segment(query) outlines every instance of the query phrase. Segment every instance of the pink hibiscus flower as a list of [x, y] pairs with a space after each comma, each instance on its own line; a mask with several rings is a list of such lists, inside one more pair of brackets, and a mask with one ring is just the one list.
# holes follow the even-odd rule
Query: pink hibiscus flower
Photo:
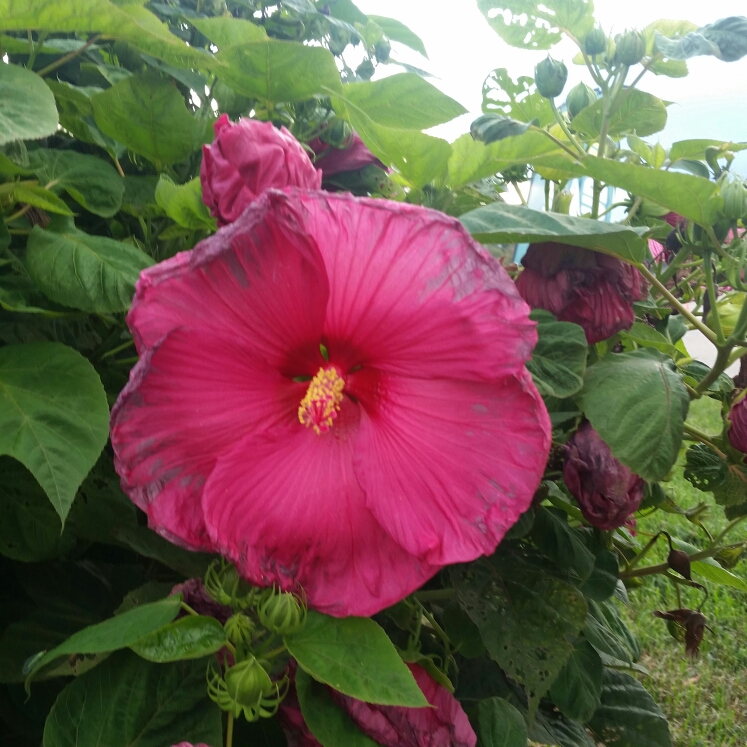
[[405, 597], [444, 566], [490, 553], [529, 504], [542, 475], [550, 444], [550, 423], [544, 406], [524, 366], [537, 339], [534, 324], [507, 273], [451, 217], [416, 206], [316, 192], [269, 190], [234, 223], [186, 252], [143, 272], [127, 319], [141, 356], [112, 413], [112, 442], [123, 487], [160, 534], [185, 547], [221, 552], [255, 585], [303, 588], [310, 606], [332, 615], [370, 615]]
[[[431, 708], [413, 708], [377, 705], [363, 702], [329, 689], [333, 699], [347, 714], [363, 733], [384, 747], [476, 747], [477, 737], [461, 705], [446, 688], [438, 683], [419, 664], [407, 664]], [[321, 747], [306, 725], [294, 687], [292, 687], [280, 707], [280, 722], [288, 740], [289, 747]], [[291, 667], [295, 672], [295, 662]]]

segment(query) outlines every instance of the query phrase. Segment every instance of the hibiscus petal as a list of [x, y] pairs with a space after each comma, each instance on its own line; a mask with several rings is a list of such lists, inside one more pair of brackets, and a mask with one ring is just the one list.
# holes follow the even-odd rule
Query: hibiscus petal
[[281, 422], [297, 422], [297, 407], [306, 386], [284, 378], [236, 340], [199, 330], [179, 329], [168, 334], [156, 347], [145, 354], [132, 371], [130, 381], [113, 409], [111, 433], [116, 468], [122, 479], [123, 488], [133, 501], [148, 514], [151, 527], [173, 541], [194, 548], [211, 548], [200, 510], [200, 496], [218, 455], [228, 450], [248, 433], [269, 429]]
[[421, 207], [380, 200], [354, 198], [349, 195], [295, 191], [290, 194], [306, 207], [305, 223], [323, 255], [331, 289], [325, 328], [331, 357], [345, 368], [374, 361], [381, 370], [421, 377], [434, 376], [479, 379], [517, 373], [529, 357], [536, 340], [535, 324], [528, 319], [529, 310], [503, 267], [475, 242], [457, 220]]
[[503, 536], [529, 506], [543, 474], [550, 445], [551, 426], [542, 401], [527, 373], [492, 383], [445, 380], [417, 380], [362, 370], [350, 377], [350, 392], [360, 400], [363, 412], [355, 464], [356, 473], [366, 493], [368, 507], [388, 533], [404, 548], [436, 565], [467, 561], [492, 552]]
[[360, 407], [346, 400], [331, 431], [319, 436], [309, 429], [293, 428], [275, 438], [247, 436], [227, 455], [219, 459], [204, 490], [203, 505], [206, 526], [219, 552], [234, 561], [243, 577], [260, 586], [276, 585], [287, 590], [301, 585], [312, 608], [334, 616], [370, 615], [402, 599], [432, 576], [439, 569], [408, 554], [384, 532], [365, 505], [365, 499], [352, 465]]
[[329, 290], [323, 259], [313, 239], [305, 231], [296, 208], [287, 201], [272, 206], [265, 196], [248, 208], [238, 220], [197, 245], [192, 252], [180, 254], [143, 272], [138, 282], [135, 298], [127, 319], [140, 351], [153, 345], [175, 328], [185, 326], [208, 335], [230, 330], [238, 345], [252, 350], [269, 364], [293, 376], [314, 374], [323, 360], [318, 350]]

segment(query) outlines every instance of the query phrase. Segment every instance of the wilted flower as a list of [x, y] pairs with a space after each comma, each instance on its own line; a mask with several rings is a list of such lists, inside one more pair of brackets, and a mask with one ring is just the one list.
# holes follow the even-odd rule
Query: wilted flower
[[[421, 690], [432, 707], [414, 708], [375, 705], [357, 700], [330, 689], [331, 696], [363, 733], [384, 747], [475, 747], [477, 738], [461, 705], [445, 687], [439, 684], [418, 664], [407, 664]], [[318, 747], [319, 743], [311, 733], [304, 720], [293, 686], [280, 707], [280, 723], [287, 736], [289, 747]]]
[[742, 397], [731, 408], [728, 418], [731, 424], [728, 432], [728, 438], [731, 445], [736, 450], [747, 454], [747, 398]]
[[654, 611], [654, 615], [659, 618], [664, 619], [684, 629], [685, 636], [686, 654], [693, 658], [698, 656], [701, 642], [706, 628], [707, 618], [699, 611], [683, 608], [667, 611], [668, 612]]
[[566, 455], [563, 473], [565, 484], [576, 499], [586, 520], [599, 529], [610, 530], [624, 525], [628, 517], [638, 509], [643, 497], [645, 481], [617, 460], [589, 422], [584, 422], [566, 444]]
[[520, 294], [532, 308], [543, 308], [554, 314], [560, 320], [578, 324], [584, 329], [588, 343], [593, 344], [631, 327], [635, 319], [632, 302], [646, 299], [646, 294], [643, 280], [637, 269], [616, 258], [583, 248], [552, 242], [531, 244], [521, 262], [525, 269], [519, 275], [516, 284]]
[[304, 590], [309, 606], [333, 615], [370, 615], [405, 597], [445, 565], [489, 554], [529, 504], [541, 478], [551, 442], [548, 415], [524, 365], [537, 338], [528, 310], [502, 266], [476, 244], [457, 221], [422, 207], [315, 192], [269, 190], [233, 224], [185, 252], [142, 273], [128, 320], [141, 357], [112, 413], [112, 441], [123, 488], [146, 513], [154, 530], [184, 546], [221, 552], [254, 585]]
[[316, 154], [315, 166], [320, 169], [325, 180], [334, 175], [360, 169], [370, 165], [375, 165], [382, 169], [387, 167], [373, 154], [363, 142], [357, 133], [353, 132], [348, 142], [342, 147], [335, 147], [318, 138], [309, 142], [309, 146]]
[[224, 113], [214, 124], [215, 138], [212, 144], [203, 146], [203, 159], [200, 171], [203, 200], [220, 227], [231, 223], [268, 188], [283, 189], [289, 187], [319, 189], [321, 185], [321, 173], [316, 170], [303, 147], [284, 127], [278, 129], [270, 123], [244, 118], [233, 124]]

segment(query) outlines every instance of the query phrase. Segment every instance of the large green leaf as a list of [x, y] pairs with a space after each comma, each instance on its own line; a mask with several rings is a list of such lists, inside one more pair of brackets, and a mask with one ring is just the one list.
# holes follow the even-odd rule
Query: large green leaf
[[199, 176], [182, 185], [176, 185], [167, 175], [161, 175], [155, 191], [155, 200], [171, 219], [181, 226], [190, 229], [216, 231], [216, 222], [202, 200], [202, 191]]
[[459, 219], [477, 240], [486, 243], [511, 243], [553, 241], [595, 250], [633, 262], [641, 262], [645, 256], [647, 243], [641, 236], [648, 229], [631, 227], [560, 214], [543, 212], [526, 207], [497, 202], [461, 215]]
[[52, 300], [64, 305], [90, 312], [107, 313], [127, 310], [131, 302], [135, 285], [141, 271], [154, 263], [151, 258], [131, 245], [105, 237], [91, 235], [77, 229], [70, 218], [57, 218], [45, 229], [35, 226], [28, 240], [26, 256], [26, 263], [29, 273], [42, 291]]
[[550, 697], [563, 714], [572, 719], [584, 723], [592, 717], [600, 704], [603, 667], [601, 659], [593, 647], [585, 639], [579, 638], [575, 644], [573, 653], [567, 661], [550, 689]]
[[467, 566], [457, 566], [451, 571], [458, 602], [479, 628], [488, 653], [510, 677], [524, 685], [528, 696], [530, 717], [536, 711], [541, 697], [545, 694], [573, 651], [569, 638], [578, 634], [584, 625], [587, 613], [586, 603], [579, 590], [551, 575], [551, 566], [517, 555], [503, 555], [499, 553], [486, 560], [481, 559]]
[[189, 18], [189, 23], [199, 30], [202, 34], [220, 49], [256, 41], [260, 41], [267, 38], [265, 30], [260, 26], [243, 19], [228, 17], [218, 16], [205, 18]]
[[309, 729], [323, 747], [376, 747], [376, 743], [361, 732], [352, 720], [333, 700], [326, 686], [316, 681], [302, 669], [298, 669], [295, 678], [295, 686], [303, 717]]
[[383, 629], [371, 619], [358, 617], [336, 618], [310, 611], [304, 628], [298, 633], [284, 637], [285, 645], [301, 667], [315, 679], [345, 694], [365, 702], [412, 707], [425, 707], [428, 702]]
[[602, 675], [601, 706], [594, 715], [589, 724], [596, 736], [608, 747], [671, 747], [671, 740], [669, 728], [666, 718], [644, 687], [633, 677], [624, 673], [606, 669]]
[[214, 617], [189, 615], [164, 626], [140, 638], [129, 646], [141, 657], [149, 661], [162, 663], [200, 658], [217, 652], [226, 645], [227, 639], [223, 626]]
[[483, 99], [482, 109], [484, 113], [494, 113], [510, 117], [516, 120], [524, 122], [532, 122], [536, 120], [538, 125], [543, 127], [554, 121], [554, 116], [548, 99], [540, 95], [536, 90], [533, 78], [525, 76], [519, 77], [515, 83], [511, 78], [506, 68], [498, 68], [490, 73], [483, 83], [482, 93]]
[[62, 643], [46, 653], [36, 661], [29, 675], [30, 679], [43, 667], [64, 656], [75, 654], [96, 654], [112, 652], [132, 645], [140, 639], [170, 623], [177, 615], [181, 607], [181, 595], [175, 595], [161, 600], [136, 607], [102, 622], [85, 628], [75, 633]]
[[342, 93], [346, 103], [364, 112], [372, 121], [390, 128], [422, 130], [449, 121], [466, 112], [463, 106], [440, 91], [421, 77], [411, 73], [401, 73], [374, 82], [352, 83], [343, 86]]
[[494, 30], [511, 46], [527, 49], [545, 50], [549, 49], [560, 41], [563, 31], [569, 32], [580, 40], [594, 26], [593, 0], [546, 0], [542, 3], [535, 0], [477, 0], [478, 7]]
[[321, 47], [306, 46], [298, 43], [269, 39], [224, 48], [216, 57], [227, 66], [221, 74], [221, 79], [239, 94], [269, 102], [301, 101], [321, 92], [324, 85], [336, 91], [340, 89], [339, 74], [333, 57], [329, 51]]
[[418, 52], [428, 59], [427, 52], [422, 39], [404, 24], [396, 19], [374, 15], [369, 15], [368, 18], [379, 26], [387, 37], [391, 40], [401, 43]]
[[43, 747], [162, 747], [186, 741], [192, 744], [204, 743], [210, 747], [222, 747], [221, 710], [207, 697], [205, 681], [206, 660], [199, 660], [165, 664], [154, 664], [141, 659], [131, 652], [121, 652], [108, 658], [102, 665], [73, 681], [63, 690], [49, 714], [44, 730]]
[[481, 701], [478, 706], [477, 713], [477, 718], [479, 737], [481, 747], [526, 747], [527, 741], [527, 726], [520, 711], [501, 697], [493, 697]]
[[581, 389], [586, 366], [587, 346], [585, 334], [582, 328], [576, 324], [565, 322], [558, 322], [551, 313], [540, 309], [534, 309], [529, 316], [537, 323], [538, 341], [533, 351], [531, 360], [527, 363], [527, 367], [532, 375], [534, 382], [541, 394], [562, 398], [569, 397]]
[[597, 538], [593, 530], [587, 528], [580, 530], [581, 537], [594, 556], [594, 567], [590, 575], [579, 588], [587, 599], [599, 602], [603, 602], [611, 597], [617, 587], [619, 579], [619, 565], [617, 553], [606, 548]]
[[8, 457], [0, 457], [0, 554], [24, 562], [35, 562], [53, 558], [66, 552], [73, 546], [75, 539], [68, 524], [64, 532], [60, 532], [60, 519], [40, 485], [34, 478], [19, 462]]
[[207, 120], [199, 120], [189, 112], [178, 89], [156, 73], [147, 72], [127, 77], [108, 89], [90, 97], [96, 123], [104, 134], [122, 143], [135, 152], [153, 162], [159, 170], [164, 166], [182, 161], [201, 145], [206, 129]]
[[556, 509], [541, 507], [536, 513], [531, 532], [532, 538], [540, 551], [551, 560], [556, 566], [569, 573], [581, 583], [589, 578], [594, 568], [594, 555], [587, 547], [580, 531], [569, 526], [565, 513]]
[[41, 186], [31, 184], [17, 183], [7, 183], [8, 188], [12, 186], [12, 196], [16, 201], [40, 208], [44, 210], [55, 214], [71, 216], [75, 214], [68, 207], [66, 203], [53, 192]]
[[[667, 110], [665, 104], [655, 96], [637, 89], [629, 89], [622, 92], [608, 120], [608, 135], [615, 136], [633, 131], [642, 138], [664, 130], [667, 120]], [[572, 128], [590, 139], [597, 139], [600, 135], [603, 116], [604, 101], [600, 99], [577, 114], [572, 121]]]
[[109, 411], [103, 386], [94, 368], [80, 353], [60, 343], [41, 342], [0, 347], [0, 454], [10, 455], [25, 465], [43, 487], [63, 523], [79, 486], [96, 461], [108, 438]]
[[683, 427], [689, 404], [689, 397], [681, 376], [670, 359], [654, 349], [640, 349], [631, 352], [608, 355], [587, 369], [584, 386], [577, 398], [586, 416], [616, 457], [634, 472], [645, 479], [654, 481], [664, 479], [677, 459], [683, 435]]
[[107, 218], [111, 217], [120, 209], [124, 192], [124, 181], [110, 164], [102, 159], [68, 150], [39, 149], [29, 154], [30, 164], [40, 181], [54, 189], [63, 189], [82, 206], [94, 214]]
[[680, 159], [705, 160], [706, 152], [707, 149], [713, 147], [721, 149], [725, 151], [738, 152], [747, 149], [747, 143], [743, 142], [726, 142], [718, 140], [704, 139], [691, 139], [674, 142], [669, 152], [669, 158], [673, 163]]
[[[38, 139], [53, 134], [58, 127], [58, 115], [53, 94], [38, 75], [21, 67], [10, 64], [0, 64], [0, 145], [18, 140]], [[4, 3], [0, 2], [0, 19], [2, 12], [1, 8]]]

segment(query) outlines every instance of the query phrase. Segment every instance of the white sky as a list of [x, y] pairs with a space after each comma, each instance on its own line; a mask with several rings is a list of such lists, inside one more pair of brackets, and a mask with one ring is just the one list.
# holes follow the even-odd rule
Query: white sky
[[[492, 29], [479, 11], [475, 0], [355, 0], [363, 12], [396, 18], [407, 25], [422, 38], [429, 54], [429, 60], [396, 44], [394, 51], [397, 58], [427, 70], [435, 76], [431, 81], [466, 107], [470, 114], [436, 129], [433, 133], [451, 140], [466, 132], [472, 119], [481, 113], [481, 89], [484, 78], [495, 68], [506, 67], [514, 79], [521, 75], [533, 76], [533, 67], [547, 53], [516, 49], [507, 45]], [[648, 140], [660, 139], [665, 146], [679, 139], [702, 137], [729, 140], [747, 140], [747, 57], [735, 63], [724, 63], [709, 57], [699, 57], [689, 61], [690, 75], [682, 79], [672, 79], [647, 75], [640, 85], [642, 89], [675, 103], [669, 107], [669, 121], [666, 131]], [[630, 27], [642, 28], [652, 21], [662, 18], [689, 20], [701, 26], [731, 15], [747, 15], [747, 0], [596, 0], [596, 19], [607, 32], [619, 33]], [[553, 56], [563, 59], [569, 67], [570, 75], [566, 91], [581, 79], [591, 83], [584, 75], [586, 69], [570, 64], [576, 49], [571, 42], [554, 48]]]

